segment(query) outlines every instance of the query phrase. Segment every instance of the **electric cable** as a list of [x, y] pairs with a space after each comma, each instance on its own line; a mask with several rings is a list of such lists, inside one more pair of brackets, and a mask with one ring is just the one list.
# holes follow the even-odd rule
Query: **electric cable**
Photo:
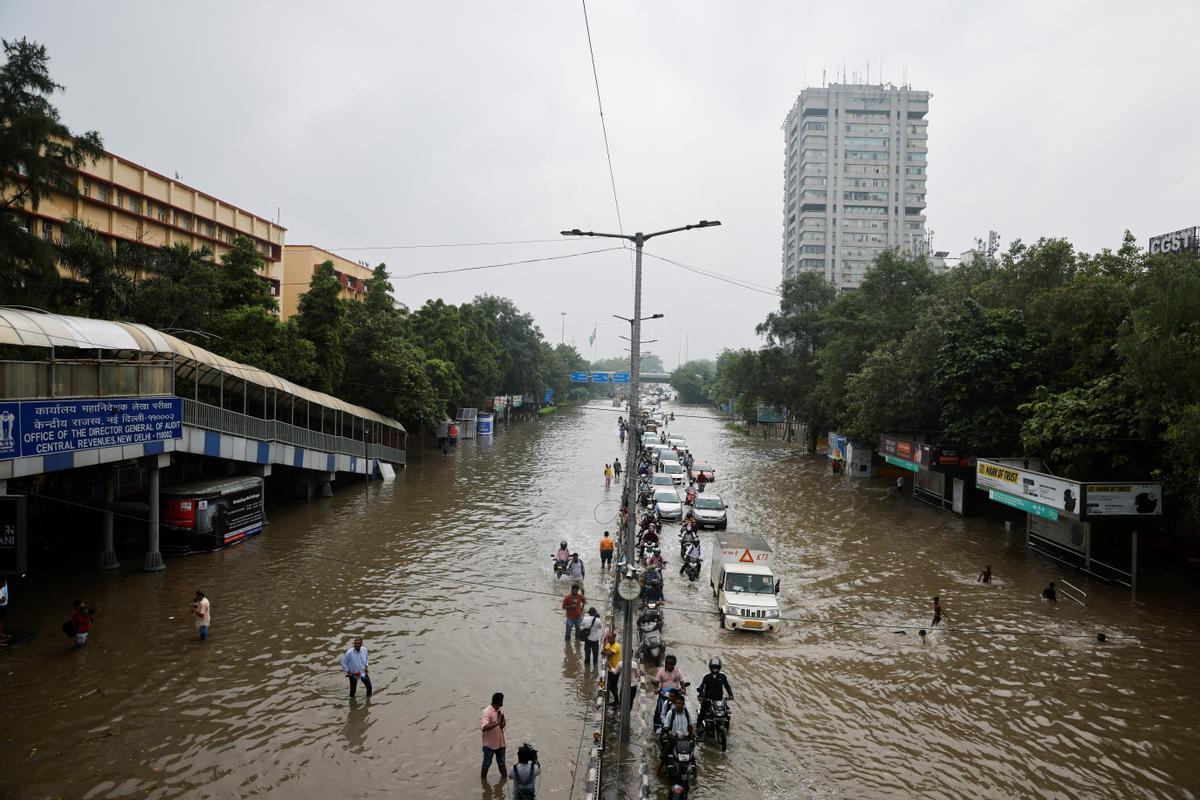
[[643, 250], [643, 255], [667, 263], [696, 274], [717, 280], [752, 291], [776, 297], [783, 296], [778, 290], [764, 285], [688, 265], [681, 262], [651, 253]]
[[551, 243], [561, 244], [568, 240], [557, 238], [550, 239], [506, 240], [493, 241], [444, 243], [367, 246], [328, 247], [328, 251], [379, 251], [475, 247], [517, 245]]

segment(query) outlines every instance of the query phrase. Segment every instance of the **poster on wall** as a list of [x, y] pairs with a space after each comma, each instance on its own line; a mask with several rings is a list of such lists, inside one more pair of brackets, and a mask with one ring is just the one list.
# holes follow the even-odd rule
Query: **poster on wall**
[[993, 490], [1022, 498], [1076, 516], [1082, 513], [1082, 487], [1080, 483], [1018, 468], [1004, 463], [979, 459], [976, 470], [977, 488]]
[[1089, 533], [1087, 523], [1067, 520], [1052, 521], [1032, 515], [1028, 519], [1028, 530], [1030, 534], [1079, 553], [1084, 553], [1087, 549], [1087, 537]]
[[1160, 516], [1162, 512], [1162, 484], [1087, 484], [1085, 488], [1086, 492], [1086, 516]]

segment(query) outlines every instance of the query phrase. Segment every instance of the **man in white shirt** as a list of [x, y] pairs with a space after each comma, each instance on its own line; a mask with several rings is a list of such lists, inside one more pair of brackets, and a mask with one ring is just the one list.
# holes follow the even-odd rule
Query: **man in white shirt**
[[351, 649], [346, 652], [341, 661], [341, 668], [349, 679], [350, 687], [350, 697], [355, 698], [358, 681], [361, 679], [366, 689], [367, 698], [372, 695], [372, 685], [368, 673], [368, 654], [361, 638], [356, 638]]
[[195, 624], [198, 631], [200, 641], [206, 641], [211, 620], [211, 607], [210, 602], [203, 591], [197, 590], [194, 596], [192, 606], [192, 614], [196, 617]]

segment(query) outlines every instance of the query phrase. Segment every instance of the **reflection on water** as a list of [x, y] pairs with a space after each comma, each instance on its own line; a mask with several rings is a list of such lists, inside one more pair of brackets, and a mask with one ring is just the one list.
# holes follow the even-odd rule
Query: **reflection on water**
[[[166, 573], [81, 573], [40, 577], [15, 593], [8, 621], [41, 626], [41, 636], [3, 656], [6, 731], [0, 738], [0, 788], [9, 797], [226, 797], [266, 794], [290, 797], [507, 797], [506, 789], [479, 783], [479, 715], [494, 691], [504, 691], [511, 759], [522, 740], [537, 745], [545, 771], [538, 797], [568, 798], [590, 691], [580, 645], [563, 645], [560, 598], [568, 586], [553, 579], [549, 556], [563, 537], [596, 569], [599, 534], [612, 526], [618, 490], [603, 488], [602, 465], [618, 453], [613, 409], [597, 406], [501, 431], [489, 447], [467, 442], [447, 458], [432, 450], [390, 484], [343, 486], [333, 499], [272, 509], [269, 533], [233, 550], [170, 561]], [[717, 471], [716, 489], [730, 504], [731, 528], [761, 532], [777, 548], [789, 629], [773, 639], [718, 631], [706, 573], [693, 585], [668, 568], [666, 641], [695, 681], [711, 655], [721, 656], [737, 693], [727, 754], [701, 749], [700, 797], [1189, 797], [1200, 783], [1198, 643], [1115, 639], [1128, 633], [1199, 640], [1195, 600], [1143, 593], [1134, 604], [1126, 591], [1092, 583], [1089, 608], [1038, 602], [1039, 590], [1062, 573], [987, 522], [957, 519], [897, 496], [884, 481], [862, 483], [827, 474], [823, 463], [727, 431], [716, 420], [679, 417], [673, 425]], [[366, 639], [376, 694], [352, 701], [337, 662], [356, 635]], [[88, 649], [74, 653], [57, 629], [77, 595], [100, 607]], [[211, 640], [198, 644], [187, 611], [197, 586], [213, 600]], [[940, 592], [948, 620], [924, 642], [899, 627], [928, 625], [929, 597]], [[604, 591], [598, 574], [588, 575], [588, 604], [600, 606]], [[984, 563], [992, 563], [996, 583], [974, 582]], [[1100, 629], [1114, 638], [1102, 646], [1091, 638]]]

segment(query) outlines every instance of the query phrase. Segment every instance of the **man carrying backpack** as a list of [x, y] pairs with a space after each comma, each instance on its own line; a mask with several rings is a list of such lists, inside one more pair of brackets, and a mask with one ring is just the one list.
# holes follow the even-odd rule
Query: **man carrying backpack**
[[522, 744], [518, 751], [518, 764], [511, 768], [509, 775], [514, 781], [513, 790], [513, 800], [535, 800], [536, 794], [536, 780], [540, 772], [540, 766], [538, 762], [537, 751], [528, 744]]

